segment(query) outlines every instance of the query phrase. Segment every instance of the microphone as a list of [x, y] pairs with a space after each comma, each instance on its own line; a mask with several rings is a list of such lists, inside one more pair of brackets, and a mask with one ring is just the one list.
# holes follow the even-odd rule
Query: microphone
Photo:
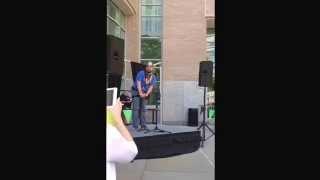
[[152, 75], [152, 73], [150, 72], [148, 73], [147, 74], [147, 78], [150, 79]]

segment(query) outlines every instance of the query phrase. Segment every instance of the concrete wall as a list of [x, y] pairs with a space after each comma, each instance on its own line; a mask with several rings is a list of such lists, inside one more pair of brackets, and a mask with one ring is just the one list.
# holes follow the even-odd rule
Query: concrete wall
[[164, 14], [163, 45], [163, 89], [162, 95], [163, 121], [164, 124], [186, 124], [188, 119], [187, 115], [188, 111], [188, 108], [199, 108], [199, 106], [202, 102], [202, 89], [197, 86], [199, 67], [199, 62], [206, 59], [206, 25], [204, 0], [183, 1], [179, 0], [171, 0], [169, 1], [164, 1]]
[[188, 121], [188, 108], [198, 108], [200, 113], [200, 107], [203, 103], [203, 88], [198, 87], [198, 81], [165, 81], [164, 84], [165, 87], [163, 95], [163, 117], [164, 115], [163, 122], [164, 124], [173, 125], [186, 125]]

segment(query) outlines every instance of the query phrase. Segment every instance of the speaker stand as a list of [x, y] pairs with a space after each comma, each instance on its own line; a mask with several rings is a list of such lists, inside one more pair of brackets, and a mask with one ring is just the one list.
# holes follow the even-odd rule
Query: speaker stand
[[[208, 88], [204, 87], [204, 93], [203, 97], [204, 101], [203, 116], [203, 120], [199, 127], [198, 128], [199, 131], [202, 127], [201, 145], [201, 147], [204, 147], [204, 141], [208, 140], [210, 138], [214, 135], [214, 131], [209, 127], [207, 122], [206, 121], [206, 89]], [[205, 133], [206, 135], [206, 127], [212, 134], [208, 137], [206, 139]]]

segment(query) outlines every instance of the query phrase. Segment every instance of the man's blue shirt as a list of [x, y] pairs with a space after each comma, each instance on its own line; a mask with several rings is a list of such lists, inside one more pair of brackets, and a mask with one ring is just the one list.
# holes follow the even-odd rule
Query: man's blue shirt
[[145, 71], [144, 70], [140, 70], [142, 71], [139, 71], [136, 77], [134, 84], [134, 88], [137, 90], [138, 90], [137, 85], [137, 81], [140, 81], [141, 83], [142, 90], [145, 94], [147, 92], [151, 85], [156, 86], [156, 78], [153, 74], [152, 77], [152, 79], [150, 84], [147, 84], [146, 81], [147, 76], [145, 75], [147, 75]]

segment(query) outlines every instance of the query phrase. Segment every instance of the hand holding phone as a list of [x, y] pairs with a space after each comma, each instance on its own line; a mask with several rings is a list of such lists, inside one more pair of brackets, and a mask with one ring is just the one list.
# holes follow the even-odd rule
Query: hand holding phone
[[[119, 119], [121, 119], [121, 115], [122, 109], [123, 104], [121, 103], [119, 98], [118, 98], [113, 106], [108, 109], [112, 112], [112, 113], [116, 120]], [[118, 121], [117, 123], [119, 123]]]
[[106, 104], [107, 108], [109, 108], [115, 105], [117, 98], [117, 88], [107, 88], [107, 93]]

